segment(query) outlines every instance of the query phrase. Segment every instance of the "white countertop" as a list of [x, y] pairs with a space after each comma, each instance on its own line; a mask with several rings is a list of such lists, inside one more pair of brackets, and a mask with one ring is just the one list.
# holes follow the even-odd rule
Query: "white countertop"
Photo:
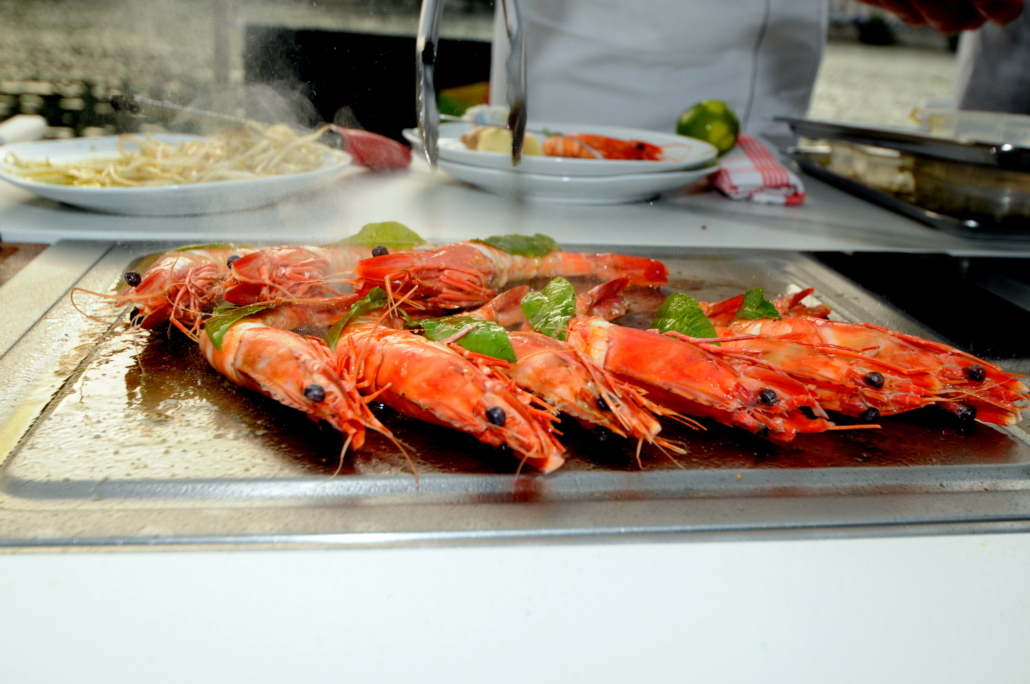
[[713, 191], [693, 195], [673, 194], [655, 202], [608, 206], [581, 206], [534, 202], [519, 203], [464, 185], [416, 160], [411, 170], [377, 174], [354, 168], [327, 188], [264, 209], [220, 215], [165, 218], [132, 217], [90, 213], [35, 197], [9, 184], [0, 182], [0, 236], [6, 242], [54, 242], [65, 239], [214, 241], [324, 243], [347, 236], [368, 222], [397, 220], [431, 240], [466, 239], [508, 233], [545, 233], [564, 243], [681, 246], [819, 251], [893, 251], [942, 252], [960, 255], [1030, 256], [1030, 241], [1016, 244], [958, 238], [938, 231], [865, 202], [810, 177], [804, 178], [809, 198], [800, 207], [781, 207], [731, 201]]
[[[0, 554], [0, 666], [5, 681], [448, 681], [489, 681], [922, 682], [1024, 682], [1030, 680], [1030, 534], [787, 541], [570, 544], [401, 549]], [[326, 242], [350, 234], [369, 221], [398, 220], [434, 240], [541, 231], [567, 243], [763, 248], [794, 250], [892, 250], [1030, 256], [1030, 243], [1017, 248], [951, 237], [865, 203], [807, 177], [809, 200], [798, 208], [755, 206], [708, 193], [627, 206], [585, 207], [513, 203], [460, 184], [417, 163], [413, 170], [387, 175], [351, 172], [330, 189], [271, 208], [229, 215], [156, 219], [91, 214], [40, 199], [0, 183], [0, 236], [7, 242], [53, 242], [61, 239]]]
[[715, 682], [968, 683], [1016, 684], [1030, 679], [1030, 534], [879, 539], [353, 550], [0, 555], [0, 650], [4, 682], [379, 682]]

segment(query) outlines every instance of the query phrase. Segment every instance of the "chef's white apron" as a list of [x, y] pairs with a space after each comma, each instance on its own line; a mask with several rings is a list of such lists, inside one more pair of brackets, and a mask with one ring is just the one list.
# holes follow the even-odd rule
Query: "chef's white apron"
[[[768, 138], [789, 133], [784, 125], [771, 122], [774, 115], [803, 116], [807, 110], [825, 39], [827, 0], [518, 0], [526, 39], [528, 117], [532, 120], [617, 125], [672, 132], [682, 111], [702, 99], [724, 100], [738, 115], [745, 131]], [[496, 14], [491, 86], [492, 104], [505, 103], [505, 63], [509, 48], [499, 9]]]

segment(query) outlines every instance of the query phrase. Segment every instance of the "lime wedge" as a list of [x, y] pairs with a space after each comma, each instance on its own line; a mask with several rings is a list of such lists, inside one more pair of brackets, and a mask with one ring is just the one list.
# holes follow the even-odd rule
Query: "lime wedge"
[[717, 148], [720, 155], [728, 151], [734, 146], [740, 128], [739, 121], [734, 113], [724, 102], [716, 100], [706, 100], [691, 107], [682, 114], [677, 125], [677, 134], [702, 140], [711, 144]]

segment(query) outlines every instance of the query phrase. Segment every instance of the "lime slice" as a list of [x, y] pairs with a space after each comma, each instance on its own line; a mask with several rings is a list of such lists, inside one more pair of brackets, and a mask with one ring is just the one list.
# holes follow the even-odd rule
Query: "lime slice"
[[720, 155], [730, 150], [735, 143], [740, 128], [739, 121], [734, 113], [724, 102], [716, 100], [706, 100], [695, 105], [685, 111], [681, 116], [677, 125], [677, 134], [702, 140], [711, 144], [717, 148]]

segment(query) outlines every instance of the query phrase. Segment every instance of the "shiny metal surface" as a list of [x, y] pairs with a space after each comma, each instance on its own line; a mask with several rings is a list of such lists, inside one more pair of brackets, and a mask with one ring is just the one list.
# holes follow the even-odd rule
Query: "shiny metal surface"
[[[928, 411], [886, 423], [882, 432], [808, 436], [791, 447], [777, 447], [713, 424], [703, 433], [675, 433], [691, 451], [676, 463], [661, 453], [645, 450], [639, 467], [632, 455], [635, 446], [602, 441], [573, 425], [565, 425], [571, 449], [568, 467], [550, 476], [515, 473], [517, 465], [454, 433], [390, 417], [390, 425], [413, 449], [421, 477], [417, 486], [404, 460], [386, 444], [374, 444], [338, 463], [340, 438], [299, 414], [224, 382], [178, 336], [127, 334], [117, 308], [98, 298], [76, 297], [75, 305], [64, 295], [0, 359], [0, 384], [7, 400], [0, 409], [0, 545], [11, 547], [236, 544], [379, 545], [592, 539], [625, 540], [683, 535], [729, 537], [936, 533], [975, 529], [1030, 529], [1030, 437], [1024, 429], [1003, 430], [984, 425], [962, 427]], [[791, 285], [815, 287], [842, 318], [868, 321], [923, 335], [919, 326], [802, 255], [784, 253], [661, 250], [677, 289], [711, 300], [757, 285], [778, 293]], [[76, 284], [86, 290], [109, 293], [124, 271], [142, 256], [169, 246], [133, 242], [112, 247]], [[22, 304], [0, 294], [4, 309]]]
[[932, 158], [999, 168], [1014, 171], [1030, 171], [1030, 149], [1015, 144], [988, 143], [965, 139], [929, 135], [916, 130], [907, 131], [899, 127], [893, 128], [860, 125], [786, 117], [775, 117], [775, 120], [787, 123], [796, 135], [805, 137], [838, 140], [877, 147], [883, 147]]
[[[418, 125], [424, 154], [429, 164], [435, 167], [438, 159], [439, 123], [440, 119], [435, 82], [435, 65], [439, 43], [440, 27], [445, 3], [441, 0], [422, 0], [416, 40], [416, 94]], [[506, 101], [509, 108], [508, 127], [512, 134], [512, 165], [517, 166], [521, 159], [527, 119], [526, 103], [525, 41], [516, 0], [500, 0], [502, 13], [510, 48], [506, 63], [507, 86]]]
[[418, 25], [416, 40], [416, 99], [418, 126], [426, 159], [430, 165], [435, 167], [438, 158], [439, 122], [439, 113], [435, 83], [435, 63], [439, 45], [440, 25], [445, 4], [444, 0], [423, 0]]

